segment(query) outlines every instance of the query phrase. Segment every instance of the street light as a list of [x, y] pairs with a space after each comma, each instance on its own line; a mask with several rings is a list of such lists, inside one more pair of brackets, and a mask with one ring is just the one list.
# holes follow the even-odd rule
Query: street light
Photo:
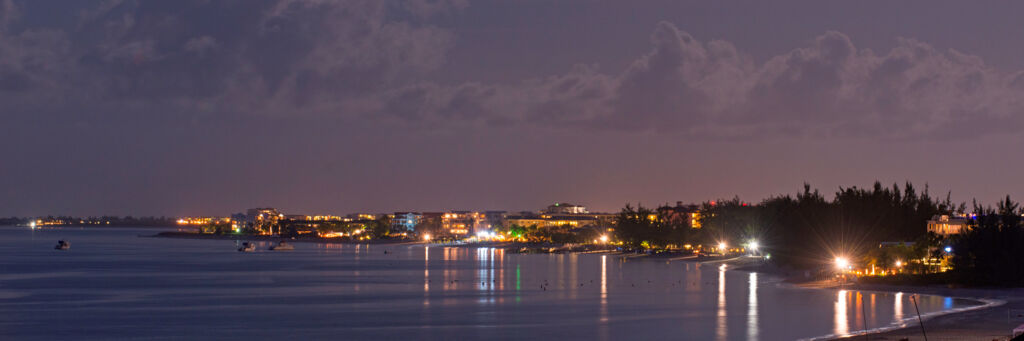
[[431, 239], [431, 235], [429, 234], [425, 234], [423, 237], [424, 241], [428, 241], [428, 243]]
[[601, 235], [599, 238], [600, 242], [603, 243], [607, 243], [609, 239], [607, 235]]
[[721, 251], [725, 250], [727, 245], [723, 242], [720, 242], [718, 245], [718, 249]]
[[750, 241], [748, 244], [748, 248], [753, 252], [757, 252], [759, 245], [757, 241]]
[[844, 257], [836, 257], [835, 260], [836, 267], [841, 270], [843, 270], [847, 269], [850, 265], [849, 260]]

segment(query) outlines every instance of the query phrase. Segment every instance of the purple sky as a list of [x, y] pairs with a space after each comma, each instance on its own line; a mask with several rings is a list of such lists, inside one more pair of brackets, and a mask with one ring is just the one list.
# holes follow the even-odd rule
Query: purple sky
[[874, 181], [928, 183], [934, 195], [991, 203], [1006, 194], [1024, 198], [1024, 24], [1024, 2], [985, 3], [930, 1], [769, 1], [496, 1], [424, 0], [396, 1], [94, 1], [0, 0], [0, 216], [56, 214], [83, 215], [222, 215], [258, 206], [274, 206], [290, 213], [331, 213], [463, 209], [535, 210], [557, 200], [583, 204], [599, 211], [615, 211], [627, 202], [659, 203], [739, 197], [750, 201], [799, 190], [805, 181], [829, 194], [839, 186], [870, 186]]

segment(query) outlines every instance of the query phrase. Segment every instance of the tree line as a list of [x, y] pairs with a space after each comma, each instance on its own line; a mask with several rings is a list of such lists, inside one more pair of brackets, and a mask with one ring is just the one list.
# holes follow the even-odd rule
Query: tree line
[[[885, 186], [876, 181], [870, 188], [840, 187], [830, 200], [807, 183], [796, 195], [779, 195], [754, 203], [743, 202], [739, 198], [705, 202], [700, 207], [700, 230], [669, 220], [663, 210], [627, 205], [619, 212], [614, 235], [627, 246], [641, 248], [677, 247], [684, 244], [709, 246], [724, 242], [731, 247], [757, 241], [763, 253], [771, 255], [771, 261], [781, 266], [802, 269], [820, 268], [832, 265], [836, 257], [847, 257], [861, 265], [886, 265], [900, 259], [940, 256], [947, 245], [953, 250], [953, 274], [979, 282], [1024, 284], [1024, 227], [1020, 226], [1024, 210], [1008, 197], [993, 208], [974, 203], [968, 232], [945, 240], [927, 231], [927, 221], [937, 215], [964, 215], [968, 212], [966, 203], [953, 204], [948, 193], [941, 199], [931, 195], [927, 186], [920, 191], [912, 184]], [[881, 248], [882, 242], [897, 242], [897, 247]], [[935, 269], [922, 267], [913, 271], [928, 272]]]

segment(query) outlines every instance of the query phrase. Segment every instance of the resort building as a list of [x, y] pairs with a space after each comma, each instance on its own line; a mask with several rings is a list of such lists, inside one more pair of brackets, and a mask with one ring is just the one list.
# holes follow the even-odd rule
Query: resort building
[[947, 215], [937, 215], [932, 217], [932, 219], [927, 222], [927, 230], [930, 232], [935, 233], [943, 237], [965, 233], [966, 232], [970, 221], [968, 218], [954, 217]]
[[278, 225], [278, 221], [284, 218], [284, 215], [273, 208], [253, 208], [247, 210], [245, 224], [261, 233], [274, 234], [273, 228]]
[[539, 214], [530, 212], [520, 212], [519, 214], [507, 216], [505, 220], [505, 226], [510, 226], [514, 225], [523, 226], [536, 226], [540, 228], [560, 228], [569, 229], [585, 227], [609, 227], [613, 225], [614, 215], [610, 214], [591, 213], [583, 214], [551, 214], [543, 213]]
[[669, 206], [667, 205], [657, 208], [658, 213], [667, 220], [668, 223], [673, 224], [677, 224], [694, 228], [701, 228], [700, 219], [701, 218], [699, 205], [691, 204], [684, 205], [681, 201], [677, 201], [675, 206]]
[[486, 231], [490, 231], [498, 227], [504, 226], [506, 217], [507, 216], [506, 211], [486, 211], [479, 214], [480, 219], [477, 219], [475, 226], [476, 232]]
[[554, 215], [563, 214], [587, 214], [588, 212], [585, 206], [578, 205], [567, 203], [556, 203], [549, 206], [541, 212], [541, 213]]
[[391, 221], [391, 232], [403, 232], [410, 233], [414, 232], [416, 225], [420, 223], [423, 215], [415, 212], [395, 212]]
[[482, 215], [478, 213], [469, 211], [449, 211], [442, 215], [441, 225], [442, 233], [456, 237], [462, 237], [472, 233], [477, 221]]

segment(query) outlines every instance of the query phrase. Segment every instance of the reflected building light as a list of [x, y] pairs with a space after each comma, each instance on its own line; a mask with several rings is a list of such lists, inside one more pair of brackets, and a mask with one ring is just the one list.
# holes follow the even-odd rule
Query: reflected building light
[[864, 306], [863, 305], [864, 301], [862, 292], [857, 291], [856, 296], [854, 311], [855, 321], [857, 321], [857, 325], [861, 326], [862, 330], [867, 330], [866, 317], [862, 314], [864, 310]]
[[425, 264], [424, 265], [424, 306], [429, 305], [429, 286], [430, 282], [429, 275], [429, 246], [424, 248], [425, 252], [424, 253]]
[[[497, 289], [499, 292], [504, 291], [504, 275], [505, 271], [504, 266], [504, 249], [497, 249], [496, 251], [498, 259], [498, 267], [499, 269], [497, 282], [499, 287]], [[504, 295], [500, 296], [503, 301]]]
[[579, 286], [577, 285], [578, 281], [578, 254], [574, 253], [568, 255], [567, 259], [569, 262], [570, 271], [569, 269], [569, 280], [568, 280], [571, 289], [569, 293], [570, 297], [574, 299], [577, 297]]
[[[521, 289], [521, 276], [520, 267], [517, 263], [516, 268], [516, 280], [515, 289], [518, 293]], [[518, 295], [517, 297], [518, 300]]]
[[849, 332], [849, 323], [847, 313], [848, 309], [847, 304], [847, 290], [839, 290], [837, 293], [837, 298], [834, 309], [834, 332], [835, 336], [846, 336]]
[[722, 264], [719, 268], [718, 291], [718, 296], [716, 336], [716, 340], [727, 340], [727, 322], [725, 285], [726, 273], [726, 265]]
[[871, 314], [870, 315], [870, 321], [872, 325], [878, 325], [877, 316], [876, 298], [877, 294], [875, 293], [871, 293], [870, 298], [870, 303], [869, 310]]
[[608, 322], [607, 299], [607, 255], [601, 255], [601, 288], [600, 295], [601, 299], [600, 320], [602, 322]]
[[493, 249], [489, 248], [478, 248], [476, 257], [478, 261], [477, 281], [479, 281], [479, 284], [474, 283], [480, 293], [478, 303], [482, 304], [487, 303], [493, 303], [493, 297], [490, 293], [493, 283], [493, 272], [491, 260], [493, 253]]
[[747, 340], [757, 340], [759, 332], [758, 322], [759, 322], [758, 314], [757, 291], [758, 284], [757, 281], [757, 273], [752, 271], [749, 275], [748, 304], [748, 311]]
[[904, 317], [903, 314], [903, 292], [896, 292], [894, 300], [894, 321], [902, 326]]

